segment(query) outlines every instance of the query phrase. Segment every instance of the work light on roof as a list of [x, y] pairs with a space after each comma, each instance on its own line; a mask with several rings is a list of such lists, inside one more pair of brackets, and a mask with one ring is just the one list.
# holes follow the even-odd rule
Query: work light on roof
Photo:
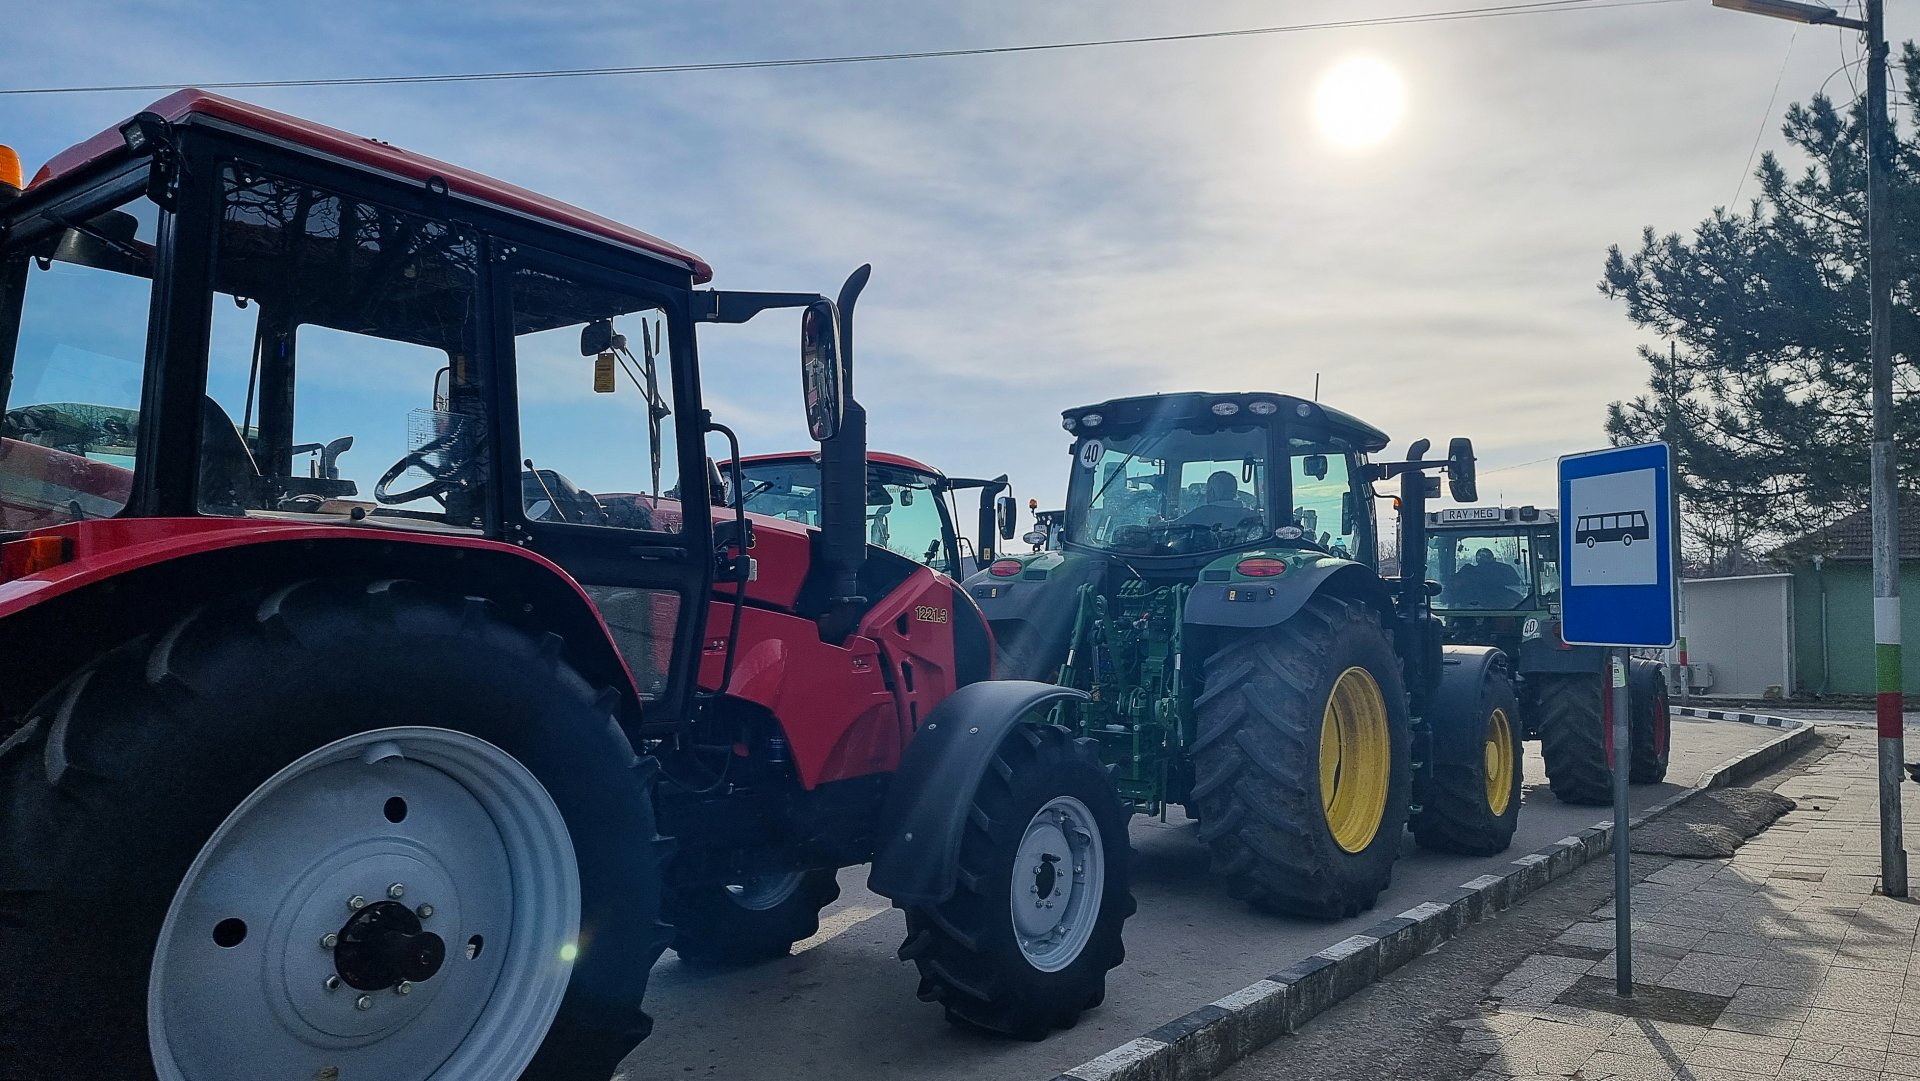
[[1296, 406], [1296, 411], [1297, 415], [1303, 418], [1307, 417], [1311, 415], [1311, 406], [1303, 402]]
[[1062, 422], [1064, 429], [1069, 432], [1073, 432], [1077, 426], [1075, 419], [1070, 416], [1065, 416]]
[[1266, 416], [1276, 413], [1278, 409], [1277, 403], [1269, 401], [1254, 401], [1248, 405], [1248, 409], [1253, 415]]
[[1084, 414], [1080, 422], [1084, 427], [1091, 428], [1100, 426], [1104, 419], [1102, 415], [1097, 413]]
[[1214, 403], [1211, 407], [1212, 414], [1223, 417], [1236, 415], [1240, 410], [1240, 406], [1236, 403], [1228, 401]]

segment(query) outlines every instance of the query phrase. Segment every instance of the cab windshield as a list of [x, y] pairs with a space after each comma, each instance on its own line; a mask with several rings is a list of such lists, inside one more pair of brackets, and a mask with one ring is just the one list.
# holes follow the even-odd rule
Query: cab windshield
[[[951, 526], [937, 478], [920, 472], [869, 463], [866, 512], [868, 542], [947, 574], [953, 574], [947, 540]], [[821, 514], [821, 477], [818, 463], [810, 459], [742, 463], [741, 473], [746, 511], [818, 528]]]
[[1429, 573], [1442, 587], [1431, 603], [1436, 610], [1514, 610], [1540, 607], [1533, 598], [1547, 595], [1554, 571], [1552, 546], [1527, 533], [1498, 533], [1476, 534], [1433, 531], [1428, 538]]
[[1068, 497], [1066, 536], [1072, 542], [1125, 554], [1166, 555], [1209, 552], [1257, 541], [1268, 534], [1268, 431], [1262, 426], [1239, 426], [1208, 429], [1161, 428], [1110, 437], [1091, 437], [1080, 443]]

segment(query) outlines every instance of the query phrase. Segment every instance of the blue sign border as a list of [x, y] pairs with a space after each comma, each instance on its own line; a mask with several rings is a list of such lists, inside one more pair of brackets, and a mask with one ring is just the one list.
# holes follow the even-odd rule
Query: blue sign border
[[[1558, 460], [1562, 605], [1562, 637], [1567, 644], [1614, 647], [1670, 648], [1676, 644], [1678, 587], [1674, 556], [1677, 519], [1672, 482], [1672, 454], [1667, 443], [1650, 443], [1566, 456]], [[1658, 548], [1656, 583], [1645, 585], [1572, 585], [1574, 516], [1570, 516], [1571, 480], [1648, 469], [1655, 470], [1655, 535], [1663, 542]]]

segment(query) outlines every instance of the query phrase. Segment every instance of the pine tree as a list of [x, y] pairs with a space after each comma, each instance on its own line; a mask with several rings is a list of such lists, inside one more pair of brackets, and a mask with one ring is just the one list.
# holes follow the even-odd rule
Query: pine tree
[[[1719, 207], [1687, 237], [1646, 229], [1636, 254], [1610, 247], [1599, 287], [1604, 296], [1625, 301], [1628, 318], [1670, 344], [1639, 349], [1651, 372], [1647, 394], [1609, 405], [1606, 430], [1615, 446], [1666, 438], [1675, 446], [1687, 532], [1686, 559], [1698, 569], [1725, 575], [1755, 568], [1760, 555], [1783, 541], [1867, 504], [1870, 425], [1869, 302], [1866, 271], [1866, 180], [1864, 100], [1843, 111], [1823, 94], [1788, 108], [1782, 131], [1807, 164], [1796, 178], [1769, 152], [1755, 171], [1760, 190], [1744, 214]], [[1920, 409], [1915, 270], [1920, 261], [1920, 143], [1896, 129], [1892, 192], [1895, 219], [1894, 360], [1896, 443], [1900, 476], [1911, 479], [1920, 458]], [[1920, 52], [1909, 42], [1902, 51], [1907, 102], [1920, 101]]]

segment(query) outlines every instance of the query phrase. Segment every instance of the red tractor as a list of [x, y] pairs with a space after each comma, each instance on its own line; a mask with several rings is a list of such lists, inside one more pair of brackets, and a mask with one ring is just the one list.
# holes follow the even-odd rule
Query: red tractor
[[[1016, 509], [1006, 474], [990, 479], [951, 478], [933, 467], [904, 455], [869, 451], [866, 500], [868, 542], [924, 564], [960, 582], [992, 561], [999, 541], [1013, 537]], [[819, 524], [821, 486], [820, 456], [811, 450], [747, 456], [741, 460], [738, 480], [747, 512], [813, 525]], [[958, 494], [978, 490], [977, 535], [970, 539], [959, 530]]]
[[[872, 862], [871, 887], [904, 909], [923, 996], [956, 1020], [1023, 1037], [1041, 1036], [1099, 1002], [1130, 911], [1125, 811], [1091, 749], [1040, 719], [1069, 690], [988, 679], [993, 643], [976, 606], [948, 577], [865, 541], [865, 415], [851, 394], [851, 319], [865, 267], [838, 296], [712, 291], [708, 266], [684, 249], [534, 193], [391, 146], [205, 93], [184, 91], [0, 188], [0, 873], [0, 1077], [236, 1081], [266, 1076], [411, 1081], [604, 1080], [650, 1028], [639, 1006], [651, 965], [670, 942], [688, 956], [731, 960], [776, 954], [812, 932], [837, 868]], [[806, 414], [821, 451], [818, 529], [718, 506], [709, 435], [738, 443], [702, 406], [695, 329], [800, 308]]]

